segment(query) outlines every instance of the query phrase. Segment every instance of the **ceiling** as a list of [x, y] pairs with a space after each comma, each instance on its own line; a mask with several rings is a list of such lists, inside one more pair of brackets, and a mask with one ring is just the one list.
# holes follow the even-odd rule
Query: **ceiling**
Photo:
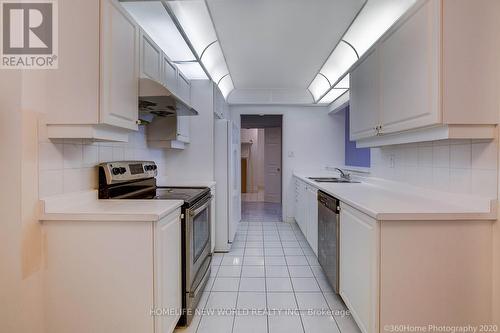
[[306, 89], [353, 20], [364, 4], [364, 0], [207, 0], [217, 34], [235, 86], [236, 90], [275, 89]]

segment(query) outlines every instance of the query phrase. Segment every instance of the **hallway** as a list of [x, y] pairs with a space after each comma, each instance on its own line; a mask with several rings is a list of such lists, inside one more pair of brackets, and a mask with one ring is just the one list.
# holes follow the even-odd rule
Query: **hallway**
[[282, 222], [282, 209], [280, 203], [274, 203], [258, 201], [242, 201], [242, 221], [251, 222], [263, 222], [265, 225], [265, 222]]

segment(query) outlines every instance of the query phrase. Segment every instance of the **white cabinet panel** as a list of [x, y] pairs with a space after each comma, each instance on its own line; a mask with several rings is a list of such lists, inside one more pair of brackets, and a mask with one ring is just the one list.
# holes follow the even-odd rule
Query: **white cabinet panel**
[[428, 1], [398, 29], [384, 39], [380, 45], [381, 95], [381, 123], [383, 133], [392, 133], [441, 123], [438, 90], [440, 52], [439, 25], [439, 1]]
[[162, 73], [163, 75], [162, 79], [162, 83], [171, 91], [175, 93], [177, 92], [177, 69], [175, 65], [169, 61], [169, 60], [164, 53], [162, 56]]
[[307, 190], [307, 199], [306, 203], [307, 207], [307, 233], [306, 238], [317, 257], [318, 251], [318, 214], [317, 193], [317, 189], [308, 185]]
[[340, 214], [340, 294], [354, 317], [359, 327], [363, 333], [376, 332], [377, 319], [378, 279], [378, 249], [376, 221], [364, 214], [342, 203]]
[[191, 95], [191, 86], [190, 81], [186, 78], [179, 72], [178, 75], [177, 85], [178, 93], [181, 98], [188, 103], [190, 103]]
[[177, 140], [185, 143], [189, 143], [190, 141], [190, 117], [188, 116], [178, 116], [176, 117], [177, 121]]
[[155, 228], [154, 244], [155, 276], [155, 310], [163, 309], [170, 311], [176, 309], [176, 315], [170, 314], [155, 316], [155, 332], [160, 333], [166, 333], [173, 332], [180, 316], [180, 310], [182, 309], [181, 260], [181, 225], [179, 214], [170, 215], [158, 222]]
[[350, 94], [350, 139], [353, 140], [375, 136], [377, 132], [376, 128], [379, 124], [380, 114], [380, 102], [379, 98], [380, 94], [379, 73], [379, 53], [374, 49], [352, 72], [350, 78], [350, 83], [351, 87]]
[[101, 42], [101, 108], [100, 117], [102, 123], [133, 129], [137, 129], [138, 111], [138, 99], [139, 29], [131, 17], [126, 14], [120, 4], [114, 1], [102, 1], [102, 21], [104, 21]]
[[162, 53], [160, 48], [151, 40], [149, 36], [142, 31], [140, 45], [141, 43], [141, 76], [149, 78], [157, 81], [158, 82], [162, 81], [161, 69], [162, 57]]

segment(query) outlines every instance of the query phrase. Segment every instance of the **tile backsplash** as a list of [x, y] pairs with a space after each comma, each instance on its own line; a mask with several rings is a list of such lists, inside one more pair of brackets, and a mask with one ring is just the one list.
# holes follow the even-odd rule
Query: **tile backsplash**
[[497, 198], [497, 166], [498, 144], [496, 140], [446, 140], [441, 141], [390, 146], [379, 148], [372, 148], [371, 154], [372, 160], [371, 174], [376, 177], [399, 181], [422, 187], [450, 192], [471, 194], [491, 198]]
[[77, 139], [49, 140], [46, 136], [46, 127], [42, 119], [39, 123], [39, 147], [38, 151], [39, 171], [39, 196], [42, 198], [47, 196], [71, 192], [93, 189], [97, 189], [98, 183], [97, 163], [118, 160], [152, 160], [157, 162], [159, 175], [164, 175], [165, 150], [148, 148], [145, 133], [145, 128], [141, 127], [139, 131], [129, 134], [129, 143], [92, 142], [85, 140]]

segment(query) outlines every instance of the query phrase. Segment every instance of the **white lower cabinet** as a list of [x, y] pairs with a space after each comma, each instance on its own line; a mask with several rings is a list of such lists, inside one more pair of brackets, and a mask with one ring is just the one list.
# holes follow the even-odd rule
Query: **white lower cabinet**
[[340, 295], [363, 333], [391, 332], [395, 328], [410, 325], [414, 327], [426, 327], [443, 323], [450, 325], [480, 325], [484, 323], [491, 324], [491, 259], [492, 244], [491, 233], [493, 221], [433, 220], [419, 221], [377, 220], [342, 202], [340, 214]]
[[314, 187], [295, 177], [295, 219], [304, 236], [317, 256], [318, 250], [318, 219], [317, 196], [317, 189]]
[[378, 248], [376, 221], [364, 214], [342, 203], [341, 205], [340, 218], [340, 294], [356, 321], [359, 327], [362, 332], [376, 332], [377, 303], [378, 277], [378, 254], [376, 249]]
[[174, 216], [162, 219], [155, 225], [154, 246], [155, 278], [155, 297], [154, 302], [156, 310], [172, 311], [176, 314], [167, 313], [166, 315], [155, 316], [155, 333], [162, 333], [173, 332], [180, 316], [180, 312], [182, 308], [182, 278], [181, 271], [182, 267], [181, 258], [181, 225], [179, 216]]
[[140, 221], [42, 221], [45, 265], [43, 269], [45, 331], [53, 333], [108, 333], [112, 332], [129, 333], [172, 333], [180, 316], [181, 302], [181, 212], [179, 208], [159, 221], [154, 222]]

